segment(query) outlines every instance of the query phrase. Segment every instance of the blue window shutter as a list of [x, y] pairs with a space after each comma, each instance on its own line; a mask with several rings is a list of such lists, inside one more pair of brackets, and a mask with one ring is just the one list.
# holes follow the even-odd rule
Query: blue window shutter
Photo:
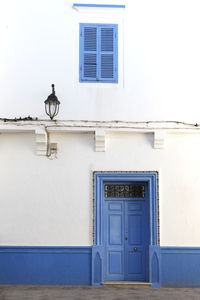
[[106, 82], [107, 81], [115, 82], [117, 78], [116, 77], [117, 71], [116, 67], [117, 67], [116, 61], [117, 57], [116, 45], [117, 35], [116, 25], [105, 25], [100, 29], [101, 31], [101, 39], [100, 56], [101, 66], [100, 64], [101, 72], [101, 80]]
[[111, 24], [101, 25], [100, 32], [101, 37], [100, 42], [101, 42], [100, 49], [100, 70], [101, 68], [100, 76], [100, 80], [104, 82], [117, 82], [118, 80], [117, 76], [118, 72], [118, 63], [117, 46], [118, 38], [117, 25], [113, 24]]
[[96, 82], [97, 72], [97, 26], [96, 26], [92, 24], [80, 24], [80, 81], [90, 81], [95, 80]]
[[108, 82], [118, 83], [118, 25], [114, 24], [80, 24], [80, 82]]

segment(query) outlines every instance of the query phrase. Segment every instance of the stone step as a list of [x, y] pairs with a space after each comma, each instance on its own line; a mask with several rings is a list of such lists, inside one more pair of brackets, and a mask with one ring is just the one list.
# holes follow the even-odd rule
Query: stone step
[[108, 287], [112, 287], [129, 288], [146, 288], [151, 287], [151, 283], [147, 282], [133, 281], [104, 281], [103, 286]]

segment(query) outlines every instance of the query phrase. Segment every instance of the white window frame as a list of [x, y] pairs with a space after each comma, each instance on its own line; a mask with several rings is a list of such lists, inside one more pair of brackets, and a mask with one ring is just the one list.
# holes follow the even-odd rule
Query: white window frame
[[[77, 88], [87, 88], [85, 87], [94, 88], [111, 88], [115, 89], [124, 88], [124, 36], [123, 31], [124, 33], [124, 27], [123, 10], [118, 10], [109, 8], [90, 8], [86, 9], [84, 6], [83, 11], [80, 7], [78, 10], [74, 10], [74, 22], [73, 31], [75, 43], [74, 46], [74, 86]], [[118, 24], [118, 83], [95, 83], [79, 82], [79, 33], [80, 23], [90, 23], [113, 24]]]

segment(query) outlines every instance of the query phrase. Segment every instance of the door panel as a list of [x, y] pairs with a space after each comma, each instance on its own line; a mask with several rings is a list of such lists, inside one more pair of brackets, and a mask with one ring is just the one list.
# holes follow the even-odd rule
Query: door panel
[[119, 274], [121, 275], [123, 271], [122, 268], [123, 264], [122, 263], [123, 256], [121, 251], [109, 251], [108, 256], [109, 254], [108, 258], [109, 266], [109, 274], [117, 274], [115, 275]]
[[140, 245], [142, 241], [141, 231], [142, 221], [142, 216], [137, 214], [137, 215], [132, 214], [128, 214], [127, 219], [128, 217], [128, 233], [127, 231], [128, 239], [128, 245]]
[[117, 245], [123, 245], [122, 237], [123, 225], [122, 219], [122, 215], [112, 214], [108, 216], [108, 226], [109, 242], [108, 246]]
[[132, 203], [128, 202], [128, 210], [131, 211], [136, 211], [141, 210], [141, 205], [143, 204], [139, 203]]
[[142, 259], [143, 261], [142, 257], [142, 253], [138, 251], [136, 252], [130, 251], [127, 253], [128, 257], [128, 272], [129, 276], [131, 273], [131, 275], [140, 274], [142, 273], [142, 266], [143, 264]]

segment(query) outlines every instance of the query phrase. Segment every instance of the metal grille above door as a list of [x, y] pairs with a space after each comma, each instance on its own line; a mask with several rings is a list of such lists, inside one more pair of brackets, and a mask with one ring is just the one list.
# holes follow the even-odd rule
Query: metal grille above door
[[144, 198], [145, 196], [145, 185], [135, 185], [131, 184], [123, 185], [114, 185], [107, 184], [104, 188], [104, 194], [105, 198]]

